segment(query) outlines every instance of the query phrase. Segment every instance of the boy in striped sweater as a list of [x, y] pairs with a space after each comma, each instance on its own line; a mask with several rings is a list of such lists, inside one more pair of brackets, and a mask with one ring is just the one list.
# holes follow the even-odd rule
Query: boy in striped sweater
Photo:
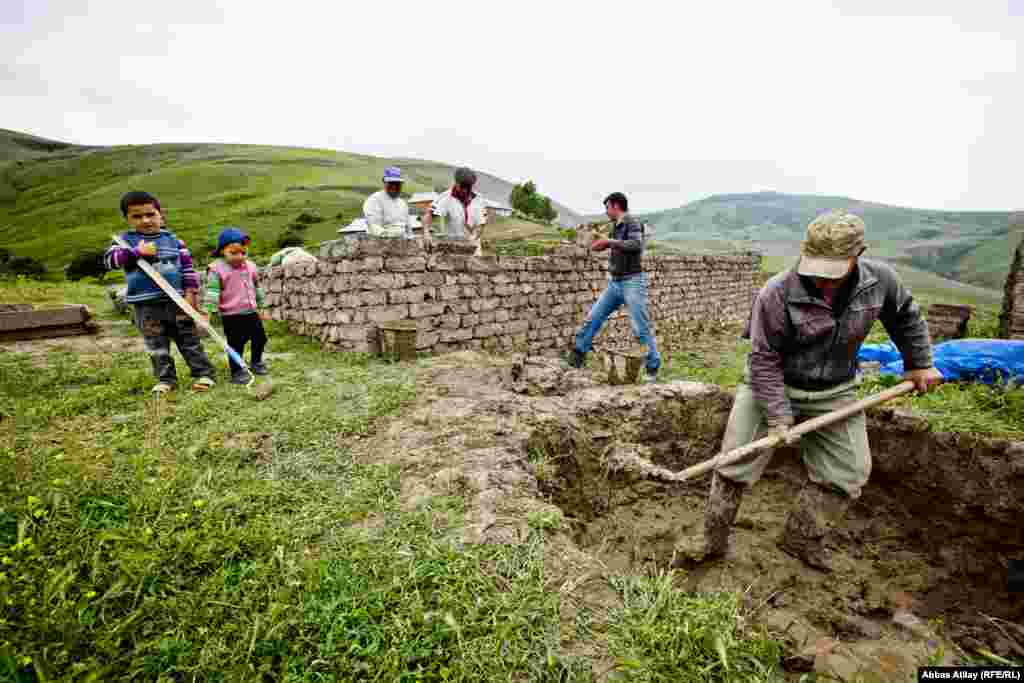
[[193, 391], [207, 391], [214, 383], [214, 369], [200, 341], [195, 324], [137, 264], [140, 259], [146, 259], [195, 309], [199, 282], [190, 253], [184, 242], [163, 227], [163, 217], [159, 201], [148, 193], [135, 191], [123, 195], [120, 205], [121, 211], [131, 229], [120, 236], [130, 246], [126, 248], [113, 243], [106, 252], [105, 263], [108, 270], [123, 268], [126, 275], [126, 303], [134, 305], [136, 324], [143, 336], [145, 349], [150, 358], [157, 383], [152, 390], [159, 395], [177, 388], [177, 374], [170, 348], [172, 339], [190, 368], [193, 379]]

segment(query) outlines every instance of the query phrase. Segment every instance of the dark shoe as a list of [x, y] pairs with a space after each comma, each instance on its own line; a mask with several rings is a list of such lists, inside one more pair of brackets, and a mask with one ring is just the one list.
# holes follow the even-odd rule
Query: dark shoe
[[253, 374], [262, 376], [263, 375], [268, 375], [269, 371], [264, 362], [259, 362], [257, 363], [251, 363], [250, 368]]
[[851, 501], [849, 497], [842, 493], [810, 482], [801, 490], [794, 507], [787, 517], [782, 538], [778, 542], [780, 549], [811, 567], [826, 572], [835, 571], [830, 551], [825, 545], [825, 535], [844, 515]]
[[729, 536], [741, 502], [745, 484], [726, 479], [716, 471], [713, 475], [712, 485], [706, 502], [703, 537], [689, 537], [682, 540], [676, 547], [676, 558], [674, 564], [677, 567], [693, 566], [714, 559], [725, 556], [728, 549]]
[[565, 359], [566, 364], [571, 368], [576, 369], [580, 369], [584, 366], [585, 358], [585, 354], [580, 352], [574, 348], [567, 355]]
[[251, 379], [249, 373], [244, 370], [238, 370], [232, 374], [230, 381], [233, 384], [239, 384], [243, 385], [248, 384]]
[[650, 384], [657, 383], [657, 371], [650, 371], [648, 370], [644, 372], [643, 383]]

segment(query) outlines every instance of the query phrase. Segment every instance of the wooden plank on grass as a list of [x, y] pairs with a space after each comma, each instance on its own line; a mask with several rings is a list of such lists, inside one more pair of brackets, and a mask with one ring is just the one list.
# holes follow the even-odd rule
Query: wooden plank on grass
[[90, 320], [92, 316], [88, 308], [83, 305], [73, 305], [60, 308], [45, 309], [0, 313], [0, 332], [13, 332], [23, 330], [65, 326], [82, 324]]
[[0, 343], [19, 341], [26, 341], [38, 339], [45, 339], [94, 334], [98, 331], [98, 326], [91, 322], [53, 327], [33, 328], [9, 331], [0, 331]]

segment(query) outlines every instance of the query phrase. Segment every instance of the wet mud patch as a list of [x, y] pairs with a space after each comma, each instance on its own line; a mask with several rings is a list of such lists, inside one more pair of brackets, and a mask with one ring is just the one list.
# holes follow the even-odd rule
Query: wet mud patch
[[[794, 654], [806, 653], [824, 638], [854, 642], [915, 637], [933, 644], [933, 657], [943, 635], [968, 651], [989, 650], [1004, 657], [1024, 655], [1024, 628], [993, 629], [993, 623], [1024, 624], [1024, 598], [1007, 590], [1009, 560], [1024, 559], [1024, 527], [1018, 524], [1024, 503], [1019, 496], [1024, 470], [1024, 444], [929, 432], [918, 417], [885, 410], [871, 414], [869, 432], [875, 464], [871, 483], [827, 541], [836, 558], [837, 572], [826, 575], [781, 552], [777, 546], [790, 505], [807, 479], [797, 449], [780, 449], [761, 482], [746, 492], [733, 532], [730, 555], [681, 575], [679, 587], [693, 591], [728, 590], [743, 593], [748, 607], [764, 622], [779, 628]], [[716, 455], [728, 415], [728, 397], [716, 389], [676, 383], [685, 398], [651, 395], [628, 407], [611, 399], [601, 409], [582, 403], [569, 420], [554, 418], [531, 434], [527, 447], [541, 493], [565, 512], [575, 544], [617, 573], [651, 573], [672, 565], [676, 543], [682, 536], [701, 532], [709, 477], [679, 484], [647, 479], [641, 471], [621, 465], [639, 459], [676, 471]]]

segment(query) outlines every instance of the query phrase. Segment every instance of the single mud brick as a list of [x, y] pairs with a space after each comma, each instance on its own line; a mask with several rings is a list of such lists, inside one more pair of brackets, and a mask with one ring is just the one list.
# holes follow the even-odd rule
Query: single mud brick
[[307, 310], [304, 314], [304, 322], [308, 324], [317, 325], [323, 324], [327, 322], [327, 316], [324, 311], [316, 310]]
[[461, 316], [461, 322], [460, 326], [469, 327], [475, 327], [482, 322], [489, 322], [482, 319], [480, 314], [469, 314]]
[[459, 329], [442, 329], [440, 332], [441, 342], [448, 343], [468, 340], [473, 338], [473, 330], [461, 328]]
[[444, 314], [446, 308], [444, 304], [440, 303], [412, 303], [410, 306], [410, 317], [415, 318], [421, 318], [429, 316], [439, 316]]
[[495, 324], [482, 324], [473, 329], [473, 337], [480, 338], [493, 337], [503, 332], [503, 329], [499, 326]]
[[407, 277], [408, 284], [411, 286], [424, 286], [437, 287], [445, 284], [445, 275], [441, 273], [432, 273], [426, 272], [424, 273], [409, 273]]
[[496, 298], [492, 298], [488, 299], [479, 299], [470, 301], [470, 307], [474, 312], [491, 311], [496, 309], [500, 304], [500, 300]]
[[420, 256], [412, 257], [390, 257], [385, 260], [384, 269], [393, 272], [421, 272], [426, 270], [427, 258]]
[[446, 330], [454, 330], [462, 328], [462, 316], [450, 313], [441, 316], [439, 325]]
[[431, 287], [414, 287], [405, 289], [393, 290], [388, 293], [389, 303], [399, 303], [420, 304], [426, 301], [433, 301], [436, 297], [436, 290]]
[[381, 273], [377, 274], [369, 274], [359, 279], [359, 288], [365, 290], [387, 290], [395, 287], [395, 280], [394, 275], [387, 273]]
[[329, 291], [336, 293], [343, 293], [349, 291], [352, 287], [353, 278], [349, 275], [341, 274], [335, 274], [331, 280]]
[[409, 309], [407, 305], [397, 305], [393, 306], [371, 307], [364, 310], [369, 321], [380, 324], [407, 319], [409, 315]]
[[421, 332], [418, 336], [417, 341], [417, 349], [423, 351], [432, 349], [440, 340], [441, 334], [437, 331], [425, 333]]
[[443, 271], [467, 272], [467, 267], [468, 257], [459, 255], [432, 254], [427, 261], [427, 269], [432, 272]]
[[461, 286], [460, 289], [462, 298], [474, 299], [481, 298], [481, 296], [476, 287], [472, 286]]
[[480, 257], [470, 257], [467, 261], [467, 271], [475, 273], [498, 273], [500, 270], [497, 257], [489, 256], [482, 256]]
[[349, 341], [366, 341], [369, 337], [369, 335], [376, 334], [376, 325], [341, 325], [333, 326], [333, 330], [332, 334], [336, 336], [338, 340]]
[[438, 298], [443, 301], [451, 301], [461, 298], [462, 292], [462, 288], [458, 286], [446, 286], [438, 288]]

